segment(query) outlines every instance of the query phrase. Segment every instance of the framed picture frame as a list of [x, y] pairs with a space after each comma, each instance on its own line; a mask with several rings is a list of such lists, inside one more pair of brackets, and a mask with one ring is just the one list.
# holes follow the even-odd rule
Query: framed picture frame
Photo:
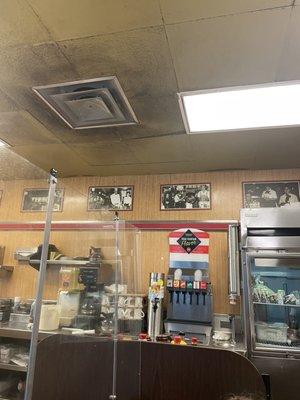
[[89, 187], [88, 192], [88, 204], [87, 211], [98, 211], [102, 210], [111, 211], [133, 211], [134, 190], [134, 186], [130, 185], [125, 185], [123, 186], [93, 186]]
[[[22, 212], [45, 212], [47, 205], [49, 188], [33, 188], [31, 189], [24, 189], [23, 194], [21, 209]], [[60, 212], [63, 210], [64, 194], [64, 189], [56, 189], [55, 192], [54, 204], [53, 208], [53, 212]]]
[[297, 180], [281, 180], [279, 181], [266, 181], [244, 182], [242, 183], [243, 197], [243, 208], [266, 208], [300, 206], [300, 182]]
[[179, 210], [211, 210], [211, 183], [186, 183], [184, 184], [165, 184], [161, 185], [160, 190], [160, 211]]

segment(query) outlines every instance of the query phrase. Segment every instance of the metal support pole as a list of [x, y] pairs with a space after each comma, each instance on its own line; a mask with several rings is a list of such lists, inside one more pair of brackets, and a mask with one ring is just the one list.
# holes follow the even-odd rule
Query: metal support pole
[[34, 313], [34, 317], [31, 338], [28, 369], [27, 374], [25, 395], [24, 400], [32, 400], [33, 386], [38, 340], [40, 318], [44, 285], [46, 274], [47, 263], [51, 226], [52, 214], [54, 202], [56, 185], [57, 183], [57, 171], [51, 168], [49, 182], [49, 190], [45, 224], [41, 258], [39, 270], [35, 301]]
[[114, 310], [114, 322], [113, 345], [113, 368], [112, 375], [113, 373], [112, 380], [112, 393], [109, 397], [110, 400], [116, 400], [117, 398], [116, 390], [117, 384], [117, 362], [118, 340], [118, 313], [119, 291], [119, 265], [120, 251], [119, 228], [119, 218], [117, 212], [114, 219], [115, 223], [115, 234], [116, 256], [115, 279], [115, 294], [114, 299], [115, 303]]
[[238, 227], [235, 225], [229, 225], [228, 230], [228, 253], [229, 275], [229, 298], [230, 304], [236, 304], [237, 299], [240, 295], [240, 280], [239, 267], [240, 269], [239, 260], [239, 248], [238, 231]]

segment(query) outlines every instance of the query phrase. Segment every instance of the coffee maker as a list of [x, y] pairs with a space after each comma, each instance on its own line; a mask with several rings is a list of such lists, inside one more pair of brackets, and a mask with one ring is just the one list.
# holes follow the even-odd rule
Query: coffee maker
[[103, 290], [104, 285], [98, 283], [99, 266], [86, 265], [88, 266], [80, 268], [79, 279], [78, 279], [80, 284], [84, 285], [84, 290], [81, 296], [81, 300], [78, 315], [75, 317], [74, 326], [79, 329], [90, 330], [96, 329], [100, 323], [101, 297]]
[[101, 249], [91, 246], [90, 248], [89, 261], [83, 266], [81, 266], [78, 278], [78, 283], [84, 287], [81, 298], [78, 315], [75, 317], [74, 326], [79, 329], [90, 330], [97, 329], [100, 324], [101, 298], [104, 288], [104, 283], [99, 283], [101, 278], [103, 278], [103, 270]]

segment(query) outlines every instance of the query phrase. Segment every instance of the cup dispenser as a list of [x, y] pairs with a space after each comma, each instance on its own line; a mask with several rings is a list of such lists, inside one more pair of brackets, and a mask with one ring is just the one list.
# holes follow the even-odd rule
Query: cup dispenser
[[164, 296], [164, 282], [165, 276], [163, 273], [159, 273], [151, 272], [149, 280], [148, 303], [148, 335], [152, 340], [156, 340], [157, 335], [159, 335], [162, 331], [162, 304]]

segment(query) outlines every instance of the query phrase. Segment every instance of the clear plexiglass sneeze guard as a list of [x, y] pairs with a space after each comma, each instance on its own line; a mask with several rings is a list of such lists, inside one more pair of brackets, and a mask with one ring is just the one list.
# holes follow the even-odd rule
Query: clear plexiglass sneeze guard
[[[40, 340], [52, 335], [61, 334], [64, 342], [86, 343], [95, 339], [106, 341], [112, 355], [112, 364], [102, 366], [106, 369], [111, 368], [110, 386], [107, 390], [107, 398], [117, 398], [117, 379], [116, 371], [118, 352], [118, 340], [124, 338], [137, 338], [142, 328], [144, 313], [144, 295], [141, 291], [141, 281], [139, 261], [139, 231], [133, 226], [119, 219], [113, 211], [98, 211], [91, 214], [91, 220], [61, 220], [61, 215], [53, 210], [53, 200], [56, 190], [60, 187], [54, 173], [49, 178], [50, 183], [48, 203], [45, 221], [28, 223], [28, 232], [19, 232], [14, 241], [18, 241], [15, 246], [36, 249], [26, 261], [14, 261], [20, 265], [17, 279], [22, 280], [21, 271], [25, 280], [30, 280], [31, 291], [26, 293], [22, 285], [5, 291], [10, 298], [19, 298], [20, 303], [31, 302], [31, 309], [25, 324], [17, 327], [31, 336], [30, 352], [26, 383], [25, 400], [35, 399], [34, 379], [36, 371], [36, 357]], [[69, 187], [63, 182], [64, 189], [77, 196], [76, 189]], [[3, 242], [10, 232], [6, 232], [2, 238]], [[79, 193], [87, 201], [86, 194]]]

